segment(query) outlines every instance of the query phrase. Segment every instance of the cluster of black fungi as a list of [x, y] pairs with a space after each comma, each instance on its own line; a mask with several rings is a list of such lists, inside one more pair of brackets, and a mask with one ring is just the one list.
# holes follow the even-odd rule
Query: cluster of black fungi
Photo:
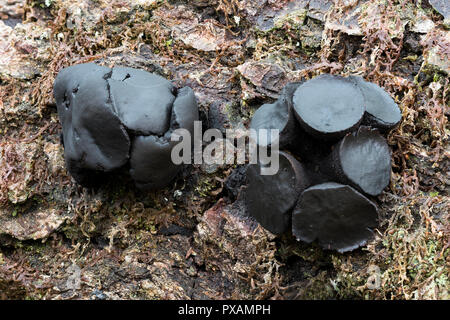
[[249, 126], [254, 129], [279, 129], [280, 137], [260, 137], [257, 142], [259, 147], [270, 148], [271, 144], [279, 143], [279, 157], [279, 171], [274, 175], [261, 175], [262, 164], [250, 164], [247, 169], [248, 186], [245, 195], [248, 211], [263, 227], [275, 234], [279, 235], [291, 230], [296, 239], [309, 243], [316, 241], [323, 248], [346, 252], [366, 244], [378, 222], [378, 209], [372, 198], [381, 193], [390, 182], [391, 164], [390, 148], [382, 135], [397, 126], [401, 119], [401, 111], [389, 94], [375, 84], [368, 82], [357, 76], [344, 77], [324, 74], [305, 82], [288, 83], [275, 103], [262, 105], [255, 113]]
[[[365, 244], [377, 222], [377, 207], [369, 197], [378, 196], [389, 183], [391, 166], [389, 146], [379, 132], [385, 133], [395, 127], [401, 120], [401, 112], [390, 96], [378, 86], [353, 76], [347, 78], [331, 75], [322, 75], [303, 83], [288, 83], [275, 103], [262, 105], [255, 113], [249, 126], [254, 129], [278, 129], [280, 134], [277, 142], [280, 148], [279, 155], [280, 170], [274, 175], [261, 175], [261, 164], [248, 165], [247, 174], [248, 183], [246, 201], [249, 212], [263, 227], [275, 234], [281, 234], [291, 229], [298, 240], [309, 242], [316, 240], [322, 247], [345, 252]], [[170, 140], [171, 133], [178, 128], [184, 128], [193, 133], [194, 122], [199, 116], [194, 92], [188, 87], [179, 89], [162, 77], [145, 71], [126, 67], [109, 68], [92, 63], [69, 66], [61, 70], [55, 79], [54, 95], [61, 124], [66, 168], [78, 183], [86, 186], [100, 174], [123, 168], [127, 169], [138, 188], [146, 190], [162, 188], [170, 183], [181, 169], [171, 161], [171, 151], [176, 142]], [[274, 142], [271, 135], [257, 141], [260, 147], [270, 148]]]
[[128, 170], [137, 187], [144, 190], [158, 189], [168, 185], [175, 177], [182, 167], [171, 162], [171, 150], [178, 142], [170, 140], [171, 134], [176, 128], [184, 128], [193, 133], [194, 121], [198, 119], [198, 108], [194, 93], [189, 86], [179, 89], [161, 76], [137, 69], [125, 67], [110, 68], [91, 63], [73, 65], [63, 69], [57, 75], [54, 85], [54, 95], [62, 128], [62, 138], [66, 167], [77, 182], [83, 185], [92, 185], [99, 175], [123, 168]]

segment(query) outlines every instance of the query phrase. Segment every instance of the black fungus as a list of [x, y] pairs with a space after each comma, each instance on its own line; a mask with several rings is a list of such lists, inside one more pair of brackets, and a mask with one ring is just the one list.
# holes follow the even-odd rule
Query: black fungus
[[335, 140], [340, 138], [357, 128], [361, 122], [365, 113], [363, 95], [354, 82], [346, 78], [332, 75], [324, 74], [306, 82], [297, 88], [293, 97], [293, 103], [295, 114], [299, 122], [303, 129], [314, 137], [326, 140]]
[[379, 134], [377, 130], [362, 125], [358, 130], [346, 136], [334, 146], [332, 152], [321, 164], [321, 171], [324, 172], [335, 181], [342, 183], [348, 184], [369, 195], [376, 196], [380, 194], [385, 187], [389, 184], [391, 168], [391, 155], [389, 147], [384, 137]]
[[142, 135], [163, 135], [169, 128], [172, 106], [176, 97], [172, 93], [174, 87], [170, 82], [160, 76], [141, 70], [122, 67], [113, 67], [111, 77], [106, 79], [110, 87], [113, 111], [121, 120], [127, 129]]
[[[270, 105], [264, 105], [256, 111], [250, 127], [257, 129], [279, 128], [281, 132], [280, 142], [281, 149], [291, 152], [292, 156], [280, 150], [280, 172], [272, 177], [259, 174], [259, 165], [249, 165], [247, 170], [248, 184], [246, 191], [248, 212], [264, 227], [273, 233], [280, 234], [287, 230], [292, 220], [292, 233], [300, 240], [308, 242], [317, 241], [324, 249], [334, 249], [342, 252], [352, 250], [365, 244], [372, 234], [371, 228], [377, 226], [377, 206], [366, 196], [377, 196], [389, 185], [391, 170], [391, 153], [386, 140], [380, 133], [386, 133], [396, 127], [401, 120], [401, 112], [394, 100], [383, 89], [356, 76], [344, 77], [325, 74], [303, 83], [288, 84], [278, 101]], [[298, 123], [291, 123], [292, 116], [292, 110]]]
[[324, 248], [344, 252], [352, 250], [366, 244], [367, 240], [372, 236], [372, 228], [376, 227], [378, 217], [377, 208], [375, 204], [363, 195], [349, 186], [330, 182], [311, 187], [305, 190], [300, 197], [297, 204], [292, 213], [292, 231], [294, 236], [299, 240], [309, 243], [315, 240]]
[[173, 164], [170, 157], [172, 148], [175, 143], [170, 141], [170, 135], [176, 128], [185, 128], [193, 133], [193, 122], [198, 119], [198, 108], [193, 91], [187, 87], [178, 90], [167, 80], [157, 75], [141, 70], [125, 67], [109, 68], [92, 63], [76, 65], [62, 69], [55, 79], [54, 92], [58, 113], [63, 130], [62, 134], [66, 166], [76, 181], [85, 185], [98, 173], [110, 172], [130, 164], [130, 175], [141, 189], [151, 189], [164, 187], [175, 177], [181, 167]]
[[[294, 140], [297, 134], [298, 124], [293, 113], [292, 98], [295, 91], [301, 83], [291, 83], [285, 86], [285, 87], [281, 93], [279, 98], [275, 103], [262, 105], [254, 114], [250, 124], [250, 128], [255, 130], [258, 132], [259, 129], [275, 129], [279, 130], [279, 139], [278, 143], [280, 147], [285, 147]], [[257, 137], [257, 142], [258, 146], [267, 147], [274, 143], [269, 130], [265, 136]]]
[[237, 199], [241, 191], [241, 187], [245, 185], [246, 181], [246, 176], [247, 166], [245, 165], [238, 165], [231, 173], [227, 178], [225, 181], [224, 185], [225, 193], [229, 198], [233, 200], [233, 201]]
[[130, 166], [130, 175], [134, 180], [138, 188], [147, 190], [148, 189], [158, 189], [164, 187], [177, 175], [179, 167], [171, 161], [171, 151], [173, 147], [177, 142], [173, 142], [169, 140], [155, 136], [136, 136], [132, 143]]
[[90, 171], [110, 171], [124, 165], [129, 159], [130, 140], [126, 130], [118, 116], [112, 110], [112, 104], [110, 99], [108, 85], [103, 76], [109, 72], [108, 68], [90, 64], [77, 65], [79, 66], [64, 69], [59, 73], [55, 81], [54, 94], [59, 116], [62, 126], [66, 165], [76, 180], [82, 183], [86, 178], [84, 174]]
[[279, 152], [279, 171], [274, 175], [265, 175], [261, 174], [261, 164], [253, 164], [248, 166], [247, 172], [248, 186], [246, 194], [246, 201], [249, 213], [265, 228], [275, 234], [281, 234], [290, 229], [291, 217], [291, 212], [300, 194], [309, 184], [304, 167], [294, 157], [287, 153], [283, 152]]
[[365, 81], [364, 79], [358, 76], [353, 76], [349, 78], [355, 82], [362, 93], [364, 98], [365, 116], [364, 114], [363, 124], [377, 128], [381, 131], [384, 132], [391, 130], [397, 126], [401, 120], [402, 115], [399, 107], [387, 92], [377, 85], [373, 83]]
[[300, 158], [302, 162], [313, 163], [319, 163], [321, 160], [329, 155], [335, 142], [327, 140], [319, 139], [312, 136], [299, 127], [297, 130], [295, 139], [291, 141], [287, 149], [291, 151]]

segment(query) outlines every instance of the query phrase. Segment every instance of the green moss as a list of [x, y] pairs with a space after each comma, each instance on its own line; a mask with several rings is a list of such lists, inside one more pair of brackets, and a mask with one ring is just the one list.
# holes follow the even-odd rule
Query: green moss
[[216, 178], [220, 172], [221, 171], [217, 171], [217, 172], [211, 174], [207, 174], [200, 176], [198, 180], [196, 185], [195, 190], [196, 193], [203, 198], [212, 199], [216, 198], [212, 194], [213, 191], [217, 190], [220, 186], [219, 182]]
[[325, 300], [332, 299], [336, 298], [336, 293], [333, 287], [333, 283], [330, 281], [328, 273], [326, 271], [322, 271], [316, 276], [310, 280], [306, 288], [303, 291], [302, 289], [299, 297], [300, 299], [317, 300]]
[[306, 18], [307, 12], [307, 10], [303, 9], [298, 9], [290, 12], [286, 15], [282, 17], [276, 17], [274, 20], [274, 26], [270, 31], [275, 29], [279, 29], [286, 25], [287, 24], [289, 24], [290, 28], [293, 29], [299, 29], [303, 24]]

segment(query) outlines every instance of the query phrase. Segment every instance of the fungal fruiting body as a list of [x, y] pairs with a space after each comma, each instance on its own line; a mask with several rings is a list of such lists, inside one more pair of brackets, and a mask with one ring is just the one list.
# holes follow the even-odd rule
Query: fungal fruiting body
[[304, 130], [312, 135], [325, 140], [331, 140], [340, 138], [357, 128], [361, 122], [365, 111], [364, 106], [364, 98], [361, 92], [353, 82], [345, 78], [331, 75], [322, 75], [306, 82], [297, 89], [294, 94], [293, 99], [295, 114], [297, 118]]
[[170, 140], [171, 133], [178, 128], [184, 128], [192, 132], [194, 121], [198, 119], [198, 109], [194, 93], [189, 87], [178, 89], [167, 80], [160, 76], [141, 70], [125, 67], [109, 68], [92, 63], [75, 65], [62, 69], [55, 79], [54, 92], [59, 118], [62, 125], [62, 134], [65, 160], [68, 170], [79, 184], [88, 184], [95, 174], [108, 172], [129, 165], [130, 173], [137, 186], [143, 189], [160, 188], [167, 185], [176, 175], [181, 167], [173, 164], [169, 158], [173, 144]]
[[[289, 174], [278, 173], [274, 176], [264, 176], [255, 168], [259, 165], [250, 165], [247, 174], [249, 182], [246, 193], [248, 211], [261, 225], [273, 233], [280, 234], [290, 229], [297, 239], [308, 242], [317, 241], [324, 249], [333, 249], [342, 252], [349, 251], [364, 245], [372, 234], [371, 229], [377, 226], [377, 207], [370, 197], [379, 195], [389, 183], [391, 168], [391, 157], [389, 147], [385, 139], [379, 132], [386, 132], [397, 126], [401, 119], [400, 109], [388, 93], [378, 86], [355, 76], [345, 77], [325, 74], [300, 84], [289, 84], [278, 101], [262, 110], [257, 110], [250, 126], [256, 129], [271, 127], [285, 128], [292, 113], [298, 123], [290, 125], [289, 135], [280, 136], [280, 140], [286, 140], [280, 148], [289, 150], [292, 154], [289, 166], [280, 166], [280, 170], [286, 169]], [[280, 159], [286, 159], [285, 152], [280, 152]], [[263, 116], [280, 115], [266, 120]], [[301, 181], [301, 187], [297, 186], [296, 181]], [[295, 172], [294, 168], [302, 168]]]
[[274, 175], [260, 175], [261, 169], [265, 165], [259, 164], [253, 164], [248, 166], [247, 171], [247, 177], [249, 185], [247, 193], [247, 201], [248, 209], [263, 227], [275, 234], [281, 234], [285, 232], [290, 228], [291, 216], [291, 212], [299, 196], [308, 184], [306, 173], [301, 163], [288, 153], [283, 152], [279, 152], [279, 171]]
[[356, 76], [352, 76], [348, 78], [354, 82], [361, 91], [364, 97], [365, 115], [364, 114], [363, 124], [369, 126], [379, 129], [382, 132], [387, 132], [393, 129], [400, 123], [402, 115], [399, 107], [388, 93], [376, 84], [365, 81], [362, 77]]
[[292, 98], [295, 91], [301, 83], [288, 83], [282, 91], [278, 100], [272, 104], [264, 104], [257, 110], [253, 116], [250, 124], [250, 128], [258, 131], [260, 129], [275, 129], [279, 130], [279, 141], [273, 141], [269, 130], [266, 135], [257, 136], [257, 144], [261, 147], [267, 147], [274, 143], [278, 143], [280, 147], [286, 147], [295, 137], [298, 125], [293, 113]]
[[333, 182], [329, 182], [313, 186], [305, 190], [301, 195], [296, 206], [293, 211], [292, 218], [292, 230], [293, 234], [297, 239], [309, 243], [315, 240], [325, 249], [331, 249], [343, 252], [355, 249], [365, 244], [372, 233], [371, 228], [377, 227], [377, 207], [373, 202], [351, 187]]

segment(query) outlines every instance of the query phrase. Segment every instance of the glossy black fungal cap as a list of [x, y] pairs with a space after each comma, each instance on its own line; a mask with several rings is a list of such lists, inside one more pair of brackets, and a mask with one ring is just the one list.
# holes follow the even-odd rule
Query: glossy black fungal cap
[[246, 191], [246, 201], [249, 213], [252, 216], [265, 228], [271, 232], [278, 235], [283, 233], [290, 229], [291, 217], [291, 212], [300, 194], [308, 185], [308, 179], [302, 165], [293, 157], [289, 154], [284, 152], [279, 152], [279, 171], [274, 175], [261, 175], [261, 169], [262, 165], [256, 164], [249, 165], [247, 171], [248, 187]]
[[354, 186], [359, 190], [369, 195], [375, 196], [380, 194], [385, 187], [389, 184], [391, 168], [391, 159], [389, 146], [384, 138], [379, 134], [377, 130], [362, 126], [357, 131], [346, 136], [338, 143], [334, 147], [331, 156], [326, 159], [324, 167], [326, 172], [337, 181]]
[[[250, 128], [254, 129], [258, 132], [259, 129], [279, 129], [279, 139], [278, 143], [281, 148], [285, 147], [295, 139], [298, 128], [297, 122], [293, 113], [292, 102], [292, 98], [295, 91], [301, 83], [299, 82], [287, 84], [282, 91], [279, 98], [275, 103], [262, 105], [254, 114], [250, 124]], [[258, 134], [257, 143], [260, 146], [265, 147], [270, 146], [273, 142], [269, 130], [267, 136], [263, 135], [260, 139]]]
[[299, 240], [309, 243], [317, 240], [321, 248], [335, 250], [342, 252], [350, 251], [366, 244], [372, 233], [371, 228], [376, 227], [378, 214], [376, 205], [371, 201], [350, 186], [330, 182], [311, 187], [305, 190], [300, 197], [298, 202], [292, 213], [292, 231], [294, 236]]
[[171, 149], [173, 145], [170, 141], [170, 135], [174, 129], [183, 128], [193, 131], [193, 122], [198, 119], [198, 109], [194, 94], [190, 88], [177, 89], [166, 79], [142, 70], [124, 67], [107, 68], [93, 63], [75, 65], [61, 70], [55, 80], [54, 93], [59, 116], [62, 125], [65, 159], [68, 170], [78, 183], [85, 184], [95, 172], [108, 172], [122, 167], [130, 161], [130, 172], [139, 187], [147, 189], [164, 187], [173, 179], [180, 167], [172, 164], [170, 157]]
[[362, 120], [365, 111], [363, 95], [354, 82], [346, 78], [327, 74], [323, 74], [308, 81], [299, 86], [295, 92], [293, 98], [293, 105], [295, 114], [300, 124], [306, 132], [317, 138], [328, 140], [336, 140], [357, 128]]
[[335, 142], [316, 138], [307, 133], [306, 131], [301, 128], [298, 128], [295, 139], [291, 142], [289, 146], [289, 150], [294, 154], [299, 157], [302, 163], [314, 164], [318, 164], [321, 160], [325, 158], [331, 153], [332, 147]]
[[386, 132], [396, 127], [401, 120], [402, 115], [399, 107], [388, 93], [384, 89], [373, 83], [365, 81], [362, 77], [356, 76], [348, 77], [357, 84], [363, 94], [366, 113], [363, 120], [363, 124], [369, 126], [376, 128], [383, 132]]

